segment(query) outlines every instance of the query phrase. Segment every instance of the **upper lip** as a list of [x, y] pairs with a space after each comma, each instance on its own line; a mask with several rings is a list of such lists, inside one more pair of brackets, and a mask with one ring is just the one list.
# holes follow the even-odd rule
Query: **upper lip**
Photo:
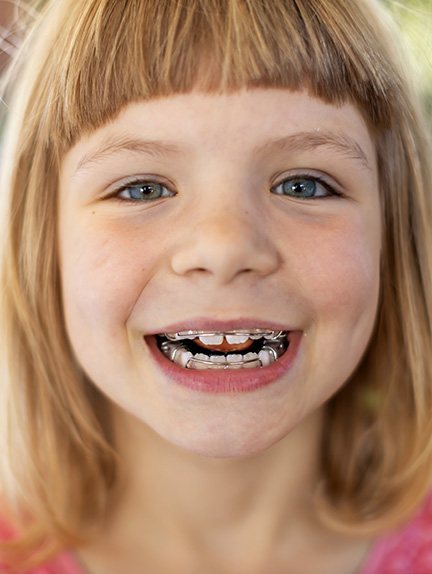
[[244, 317], [231, 320], [221, 320], [205, 317], [199, 317], [201, 318], [189, 319], [160, 327], [158, 330], [147, 334], [175, 333], [185, 331], [197, 331], [224, 332], [242, 329], [266, 329], [278, 331], [288, 331], [293, 330], [286, 326], [280, 323], [259, 318]]

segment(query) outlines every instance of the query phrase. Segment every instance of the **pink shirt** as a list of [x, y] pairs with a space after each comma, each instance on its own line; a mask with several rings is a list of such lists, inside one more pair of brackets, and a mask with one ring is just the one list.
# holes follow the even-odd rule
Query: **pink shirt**
[[360, 574], [432, 574], [432, 493], [430, 493], [423, 504], [409, 523], [388, 536], [378, 541], [373, 548], [369, 557]]
[[[432, 574], [432, 494], [431, 494], [411, 521], [406, 525], [388, 536], [377, 541], [372, 550], [366, 562], [358, 574]], [[25, 573], [26, 574], [86, 574], [74, 556], [72, 552], [64, 552], [48, 563]], [[0, 523], [0, 539], [10, 538], [11, 534], [7, 527]], [[0, 565], [0, 573], [7, 574], [8, 570]]]

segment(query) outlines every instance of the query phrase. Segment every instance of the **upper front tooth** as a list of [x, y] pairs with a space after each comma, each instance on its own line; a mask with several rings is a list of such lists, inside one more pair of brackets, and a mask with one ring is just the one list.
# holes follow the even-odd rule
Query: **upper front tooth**
[[217, 336], [217, 343], [206, 343], [209, 344], [222, 344], [224, 335], [229, 344], [237, 344], [246, 342], [248, 338], [255, 340], [262, 338], [268, 339], [278, 338], [284, 331], [277, 331], [258, 329], [245, 330], [239, 329], [240, 330], [223, 333], [224, 332], [208, 332], [188, 330], [175, 333], [164, 333], [164, 336], [171, 341], [176, 341], [184, 339], [194, 339], [198, 337], [204, 342], [205, 339], [210, 340], [211, 337], [215, 341]]
[[249, 335], [231, 335], [227, 334], [225, 335], [226, 341], [230, 344], [240, 344], [245, 342], [249, 339]]
[[207, 345], [219, 345], [223, 343], [223, 338], [224, 338], [223, 334], [219, 335], [220, 334], [217, 334], [213, 335], [201, 335], [198, 337], [201, 342]]

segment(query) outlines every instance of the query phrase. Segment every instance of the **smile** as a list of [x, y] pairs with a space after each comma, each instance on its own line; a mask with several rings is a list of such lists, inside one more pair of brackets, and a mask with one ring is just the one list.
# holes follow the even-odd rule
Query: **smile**
[[209, 393], [237, 393], [250, 392], [277, 382], [290, 371], [299, 353], [303, 332], [298, 330], [280, 331], [265, 329], [239, 329], [216, 331], [211, 330], [168, 332], [145, 336], [144, 340], [156, 367], [166, 378], [167, 382], [174, 383], [194, 391]]
[[165, 333], [156, 337], [159, 348], [169, 360], [184, 368], [200, 370], [211, 369], [236, 369], [266, 367], [279, 359], [286, 351], [289, 345], [288, 333], [284, 331], [279, 331], [259, 329], [247, 329], [231, 331], [219, 332], [197, 331], [186, 331], [175, 333]]

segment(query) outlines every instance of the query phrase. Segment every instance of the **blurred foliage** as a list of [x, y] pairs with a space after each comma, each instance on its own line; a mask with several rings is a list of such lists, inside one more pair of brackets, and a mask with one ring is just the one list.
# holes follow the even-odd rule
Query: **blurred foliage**
[[424, 103], [432, 127], [432, 0], [383, 0], [385, 5], [388, 7], [396, 22], [402, 35], [402, 40], [408, 48], [409, 64], [413, 67], [414, 73], [413, 79], [415, 88], [419, 91]]

